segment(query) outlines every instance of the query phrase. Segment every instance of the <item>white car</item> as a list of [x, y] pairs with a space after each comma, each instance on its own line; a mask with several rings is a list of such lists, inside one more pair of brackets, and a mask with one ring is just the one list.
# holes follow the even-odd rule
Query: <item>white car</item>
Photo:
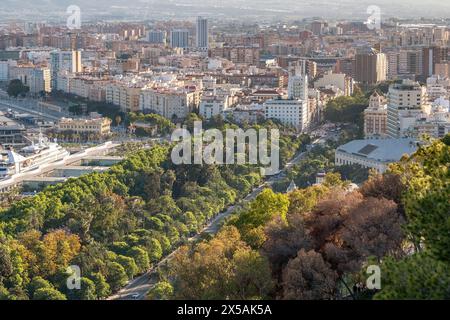
[[139, 300], [140, 296], [140, 294], [136, 293], [134, 294], [132, 294], [131, 297], [133, 300]]

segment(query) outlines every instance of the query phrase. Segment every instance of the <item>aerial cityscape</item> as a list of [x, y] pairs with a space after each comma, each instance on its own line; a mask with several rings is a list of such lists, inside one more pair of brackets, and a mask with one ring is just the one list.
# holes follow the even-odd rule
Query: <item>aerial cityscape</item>
[[[264, 301], [301, 300], [450, 300], [450, 8], [450, 3], [432, 0], [346, 1], [188, 0], [34, 1], [0, 0], [0, 257], [0, 300], [169, 300], [174, 301], [223, 300]], [[271, 303], [225, 308], [222, 314], [272, 315]], [[176, 314], [210, 317], [218, 310], [185, 305]]]

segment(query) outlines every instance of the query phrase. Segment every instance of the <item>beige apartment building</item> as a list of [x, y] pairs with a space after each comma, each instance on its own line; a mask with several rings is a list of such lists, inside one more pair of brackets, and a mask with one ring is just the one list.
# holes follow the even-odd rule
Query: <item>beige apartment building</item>
[[369, 107], [364, 111], [364, 133], [366, 139], [381, 138], [385, 138], [387, 135], [387, 108], [386, 99], [382, 96], [376, 92], [370, 97]]
[[153, 112], [169, 119], [176, 117], [176, 118], [181, 119], [185, 118], [188, 114], [198, 109], [200, 104], [201, 94], [200, 90], [190, 90], [182, 88], [161, 88], [159, 89], [149, 89], [141, 91], [140, 100], [140, 109], [147, 112]]
[[102, 79], [79, 77], [69, 78], [70, 83], [69, 88], [69, 93], [88, 99], [92, 101], [96, 101], [100, 102], [106, 100], [106, 86], [109, 82]]
[[120, 83], [111, 83], [106, 86], [106, 101], [115, 105], [120, 106], [122, 111], [129, 112], [135, 112], [140, 111], [139, 102], [140, 99], [141, 87], [135, 87]]
[[443, 78], [449, 78], [450, 76], [450, 62], [446, 61], [444, 62], [443, 62], [435, 64], [435, 72], [434, 74]]

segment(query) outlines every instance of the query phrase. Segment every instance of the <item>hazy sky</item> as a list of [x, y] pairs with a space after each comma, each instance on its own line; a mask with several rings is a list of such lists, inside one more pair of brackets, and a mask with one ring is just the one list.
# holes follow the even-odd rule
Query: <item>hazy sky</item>
[[444, 0], [306, 0], [169, 0], [0, 0], [1, 10], [7, 13], [21, 8], [25, 12], [44, 12], [49, 15], [54, 15], [70, 5], [77, 5], [88, 14], [95, 10], [99, 14], [143, 14], [142, 8], [147, 9], [143, 12], [154, 17], [171, 15], [180, 17], [197, 13], [203, 13], [207, 15], [232, 15], [236, 13], [241, 16], [252, 15], [297, 16], [301, 18], [315, 16], [345, 18], [352, 18], [367, 17], [366, 10], [369, 5], [375, 5], [379, 6], [384, 16], [389, 17], [395, 16], [402, 17], [439, 17], [445, 18], [450, 17], [450, 0]]

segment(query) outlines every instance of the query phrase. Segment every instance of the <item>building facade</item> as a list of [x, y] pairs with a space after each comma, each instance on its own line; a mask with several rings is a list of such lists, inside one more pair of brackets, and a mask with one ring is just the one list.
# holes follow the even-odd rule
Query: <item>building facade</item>
[[176, 29], [171, 31], [170, 38], [170, 46], [173, 48], [188, 48], [189, 46], [189, 31], [187, 30]]
[[423, 48], [423, 57], [422, 61], [423, 65], [422, 68], [423, 72], [422, 74], [423, 78], [429, 77], [435, 74], [435, 67], [436, 65], [448, 60], [448, 48], [435, 46], [436, 47], [429, 47]]
[[50, 69], [45, 67], [27, 66], [16, 66], [10, 68], [9, 73], [9, 80], [18, 79], [26, 86], [30, 88], [30, 94], [37, 95], [41, 93], [51, 92], [51, 74]]
[[164, 44], [165, 42], [165, 33], [162, 31], [149, 31], [148, 34], [148, 41], [153, 44]]
[[106, 102], [119, 106], [123, 112], [137, 112], [141, 110], [139, 106], [139, 99], [141, 91], [141, 88], [139, 87], [128, 86], [127, 84], [117, 83], [111, 83], [106, 86]]
[[414, 124], [416, 118], [422, 111], [423, 106], [426, 104], [426, 88], [421, 86], [419, 83], [409, 80], [403, 80], [402, 83], [395, 84], [390, 86], [388, 95], [387, 120], [387, 135], [392, 138], [400, 138], [405, 136], [410, 126]]
[[187, 90], [183, 88], [165, 89], [146, 89], [141, 92], [139, 102], [140, 110], [147, 113], [152, 112], [160, 115], [169, 119], [177, 118], [178, 119], [183, 119], [190, 113], [198, 109], [200, 102], [201, 93], [197, 90]]
[[405, 155], [410, 155], [417, 150], [417, 144], [415, 139], [383, 139], [361, 140], [354, 140], [337, 148], [335, 152], [335, 163], [337, 166], [348, 165], [359, 165], [364, 168], [369, 168], [374, 169], [380, 173], [384, 173], [388, 169], [389, 164], [397, 162]]
[[272, 99], [274, 100], [269, 100], [264, 103], [265, 115], [266, 119], [274, 119], [280, 121], [283, 125], [291, 126], [297, 129], [297, 131], [302, 132], [308, 128], [309, 123], [308, 108], [308, 104], [307, 100], [291, 99]]
[[369, 49], [357, 53], [355, 59], [355, 80], [362, 84], [362, 86], [366, 87], [375, 85], [381, 82], [386, 80], [387, 76], [387, 59], [385, 53], [380, 53], [374, 49]]
[[9, 79], [9, 70], [12, 66], [13, 67], [17, 66], [17, 61], [13, 60], [3, 60], [5, 61], [0, 61], [0, 81], [8, 81]]
[[305, 74], [294, 74], [289, 77], [288, 88], [288, 98], [291, 99], [299, 99], [304, 100], [304, 101], [308, 99], [308, 76]]
[[196, 29], [196, 44], [197, 48], [205, 50], [207, 50], [209, 46], [208, 31], [208, 20], [204, 18], [200, 17], [197, 18]]
[[50, 54], [51, 76], [52, 81], [51, 86], [53, 88], [59, 88], [57, 83], [58, 79], [58, 74], [63, 73], [78, 73], [82, 72], [82, 68], [81, 51], [55, 51]]
[[111, 121], [109, 118], [103, 118], [88, 119], [79, 119], [63, 118], [58, 122], [57, 127], [58, 132], [72, 132], [80, 134], [95, 134], [100, 136], [109, 135], [111, 131], [110, 129]]
[[384, 97], [376, 92], [370, 97], [369, 107], [364, 111], [364, 134], [366, 139], [379, 138], [385, 138], [387, 135], [387, 105]]
[[329, 72], [325, 73], [321, 78], [314, 82], [314, 88], [318, 89], [319, 88], [325, 88], [330, 86], [334, 86], [343, 91], [345, 96], [350, 96], [353, 94], [354, 86], [354, 82], [352, 78], [344, 74], [340, 74], [329, 71]]

